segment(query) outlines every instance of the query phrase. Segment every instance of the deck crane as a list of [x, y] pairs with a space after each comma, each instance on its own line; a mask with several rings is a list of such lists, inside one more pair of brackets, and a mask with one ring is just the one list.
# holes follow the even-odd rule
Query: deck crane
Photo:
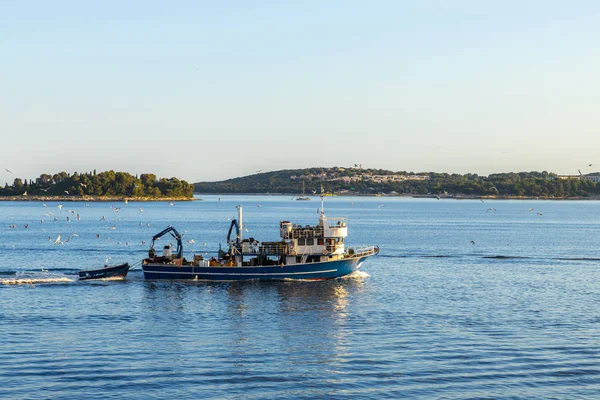
[[178, 259], [182, 258], [183, 252], [181, 235], [177, 232], [178, 231], [174, 228], [170, 226], [159, 233], [153, 236], [149, 252], [150, 257], [152, 258], [152, 254], [156, 255], [156, 251], [154, 249], [154, 245], [155, 241], [159, 239], [166, 234], [169, 233], [176, 239], [177, 243], [177, 252], [176, 256]]

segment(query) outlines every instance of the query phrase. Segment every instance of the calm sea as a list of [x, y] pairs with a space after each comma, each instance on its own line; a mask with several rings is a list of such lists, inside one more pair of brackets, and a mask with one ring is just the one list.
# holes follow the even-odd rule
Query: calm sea
[[325, 214], [349, 218], [348, 245], [379, 245], [382, 253], [363, 264], [363, 272], [349, 278], [319, 282], [274, 282], [221, 283], [144, 281], [141, 271], [133, 270], [124, 281], [77, 282], [75, 271], [123, 262], [136, 263], [146, 255], [152, 235], [171, 225], [184, 234], [184, 251], [214, 254], [226, 236], [237, 203], [244, 205], [244, 235], [262, 240], [277, 240], [280, 219], [305, 224], [316, 223], [319, 201], [297, 202], [288, 197], [244, 196], [203, 196], [203, 201], [174, 203], [68, 203], [0, 202], [0, 398], [13, 399], [136, 399], [167, 398], [188, 399], [343, 398], [352, 399], [411, 398], [476, 399], [484, 398], [563, 399], [600, 398], [600, 206], [599, 202], [500, 201], [333, 197], [326, 200]]

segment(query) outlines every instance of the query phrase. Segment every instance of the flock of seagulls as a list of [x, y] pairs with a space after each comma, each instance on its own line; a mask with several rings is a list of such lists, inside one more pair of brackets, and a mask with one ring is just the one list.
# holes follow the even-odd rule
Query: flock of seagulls
[[[63, 233], [56, 235], [56, 238], [48, 237], [48, 241], [54, 246], [65, 245], [72, 241], [76, 237], [80, 235], [76, 233], [72, 233], [65, 239]], [[103, 239], [107, 242], [116, 243], [117, 246], [128, 246], [131, 244], [126, 241], [124, 242], [111, 240], [110, 236], [99, 233], [95, 233], [95, 239]], [[80, 214], [73, 210], [63, 210], [63, 205], [58, 203], [57, 207], [60, 212], [75, 215], [78, 222], [81, 219]], [[59, 221], [58, 217], [54, 215], [52, 211], [43, 214], [54, 221]], [[117, 230], [117, 224], [113, 224], [109, 227], [103, 223], [103, 229]], [[112, 220], [103, 215], [99, 220], [104, 223], [113, 222]], [[114, 213], [118, 213], [122, 209], [111, 204], [110, 208]], [[139, 226], [142, 227], [150, 228], [151, 224], [139, 222]], [[186, 241], [189, 244], [195, 244], [196, 242], [193, 238]], [[66, 219], [67, 223], [71, 224], [71, 217], [67, 214]], [[16, 229], [17, 225], [12, 223], [8, 228]], [[248, 232], [246, 224], [240, 227], [241, 228]], [[47, 211], [48, 205], [42, 202], [42, 205]], [[147, 243], [142, 239], [140, 245], [143, 246]], [[144, 208], [138, 208], [140, 213], [144, 212]], [[25, 223], [24, 227], [27, 229], [30, 225]], [[207, 246], [206, 241], [200, 245], [203, 246]], [[169, 206], [173, 206], [175, 204], [170, 201]], [[188, 231], [183, 231], [182, 238]], [[44, 218], [39, 221], [44, 224]], [[107, 264], [110, 257], [105, 260]], [[89, 204], [85, 204], [85, 208], [89, 206]], [[115, 221], [124, 220], [121, 218]], [[17, 246], [13, 244], [12, 247], [14, 248]], [[47, 272], [47, 271], [42, 268], [43, 272]], [[205, 255], [209, 253], [204, 251]], [[260, 204], [256, 205], [260, 208]]]
[[[62, 220], [68, 224], [68, 229], [73, 229], [75, 221], [81, 221], [81, 216], [77, 211], [64, 209], [62, 204], [57, 204], [56, 207], [59, 211], [55, 212], [65, 215]], [[54, 246], [66, 245], [73, 241], [75, 238], [81, 236], [77, 233], [71, 233], [66, 237], [62, 232], [55, 237], [49, 236], [48, 241]], [[103, 215], [99, 220], [102, 222], [101, 229], [106, 230], [117, 230], [117, 224], [113, 222], [123, 221], [123, 218], [112, 220]], [[99, 233], [93, 233], [95, 239], [103, 239], [117, 245], [123, 245], [128, 246], [131, 244], [127, 241], [111, 241], [110, 236]], [[54, 212], [49, 211], [48, 204], [42, 203], [42, 207], [47, 211], [44, 215], [48, 220], [55, 221], [60, 221], [58, 217]], [[110, 208], [114, 213], [118, 213], [122, 208], [111, 205]], [[151, 224], [139, 222], [139, 226], [142, 227], [150, 228]], [[7, 226], [11, 229], [17, 229], [17, 224], [11, 224]], [[194, 238], [187, 241], [190, 245], [195, 243]], [[25, 229], [29, 229], [29, 222], [23, 225]], [[46, 221], [43, 217], [40, 221], [43, 225]], [[144, 212], [143, 208], [139, 207], [139, 213]], [[142, 239], [141, 246], [145, 245], [146, 241]], [[65, 229], [63, 226], [57, 229]], [[105, 224], [112, 222], [112, 225]], [[11, 247], [15, 248], [16, 244]], [[87, 203], [85, 206], [89, 206]]]
[[[496, 208], [490, 207], [488, 209], [487, 207], [486, 213], [492, 212], [496, 211]], [[529, 212], [532, 213], [535, 211], [534, 208], [529, 208]], [[536, 212], [536, 215], [541, 216], [544, 214], [541, 212]], [[470, 242], [473, 246], [474, 245], [476, 244], [475, 240], [471, 240]], [[480, 201], [483, 203], [483, 200]]]

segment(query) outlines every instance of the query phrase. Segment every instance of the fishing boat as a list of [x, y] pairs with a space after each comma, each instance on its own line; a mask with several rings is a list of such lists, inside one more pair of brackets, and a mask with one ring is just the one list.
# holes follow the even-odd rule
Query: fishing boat
[[101, 269], [89, 270], [82, 270], [78, 272], [79, 278], [80, 280], [99, 279], [105, 279], [110, 278], [114, 279], [125, 278], [129, 270], [130, 266], [128, 263], [118, 265], [114, 266], [108, 266], [108, 265]]
[[[228, 249], [223, 251], [219, 245], [218, 256], [206, 259], [199, 253], [189, 260], [184, 257], [181, 236], [172, 226], [153, 236], [148, 255], [141, 263], [145, 279], [210, 280], [228, 281], [239, 280], [317, 280], [337, 278], [350, 274], [360, 269], [366, 259], [379, 253], [379, 246], [369, 246], [357, 248], [345, 248], [345, 240], [348, 234], [347, 218], [327, 218], [322, 207], [317, 225], [300, 225], [287, 221], [281, 221], [279, 227], [281, 240], [270, 242], [260, 242], [251, 237], [246, 239], [242, 235], [242, 205], [237, 205], [238, 217], [232, 220], [227, 237]], [[164, 246], [162, 255], [158, 256], [153, 244], [165, 234], [169, 234], [178, 242], [174, 255], [170, 245]], [[230, 236], [235, 227], [235, 237]]]

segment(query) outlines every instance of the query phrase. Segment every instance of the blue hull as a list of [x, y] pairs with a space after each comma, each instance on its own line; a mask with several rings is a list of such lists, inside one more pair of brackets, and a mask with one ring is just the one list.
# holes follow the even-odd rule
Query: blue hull
[[249, 280], [314, 280], [338, 278], [352, 273], [359, 269], [366, 256], [340, 260], [280, 266], [279, 265], [269, 266], [237, 267], [220, 266], [214, 267], [181, 266], [158, 264], [146, 264], [142, 266], [145, 279], [152, 280], [207, 280], [226, 281]]

